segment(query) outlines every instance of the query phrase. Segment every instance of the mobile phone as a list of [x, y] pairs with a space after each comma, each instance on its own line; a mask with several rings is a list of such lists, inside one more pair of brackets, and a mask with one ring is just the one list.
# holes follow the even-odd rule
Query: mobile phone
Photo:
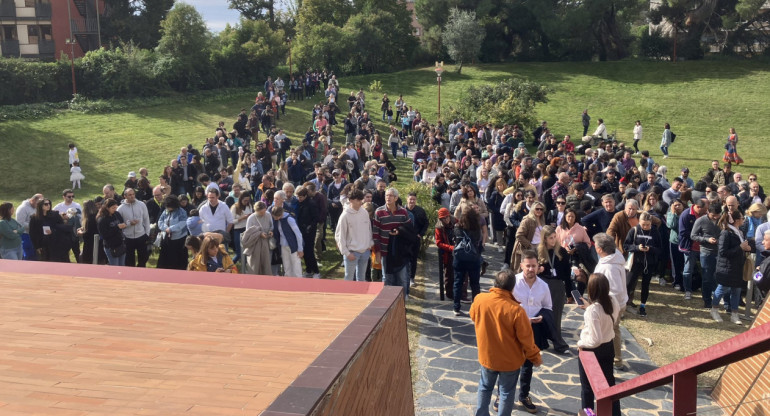
[[585, 303], [583, 298], [580, 294], [578, 290], [572, 290], [571, 293], [572, 296], [578, 306], [583, 306]]

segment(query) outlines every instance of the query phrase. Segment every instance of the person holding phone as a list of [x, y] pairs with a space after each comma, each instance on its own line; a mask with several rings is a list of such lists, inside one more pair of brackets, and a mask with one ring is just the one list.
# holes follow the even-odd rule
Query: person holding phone
[[[609, 386], [613, 386], [615, 382], [613, 365], [614, 355], [613, 341], [614, 337], [614, 324], [619, 318], [620, 307], [614, 297], [610, 295], [610, 286], [608, 278], [600, 273], [592, 273], [589, 278], [587, 289], [588, 297], [588, 304], [580, 305], [584, 311], [584, 324], [577, 344], [579, 351], [592, 351], [595, 355]], [[582, 361], [578, 360], [579, 375], [581, 384], [581, 408], [587, 408], [594, 409], [594, 394], [583, 366]], [[614, 401], [612, 406], [613, 416], [620, 416], [620, 401]]]
[[207, 235], [201, 244], [200, 251], [190, 263], [188, 269], [192, 271], [202, 271], [220, 273], [229, 273], [238, 274], [237, 268], [224, 247], [221, 243], [221, 239], [215, 235]]
[[649, 288], [652, 274], [657, 264], [657, 259], [662, 248], [660, 237], [656, 226], [652, 224], [652, 215], [644, 211], [638, 214], [639, 223], [628, 231], [623, 245], [626, 252], [634, 256], [632, 267], [628, 274], [627, 288], [628, 298], [628, 305], [633, 301], [635, 289], [640, 275], [642, 276], [641, 300], [638, 311], [639, 316], [646, 317], [646, 304], [649, 294]]

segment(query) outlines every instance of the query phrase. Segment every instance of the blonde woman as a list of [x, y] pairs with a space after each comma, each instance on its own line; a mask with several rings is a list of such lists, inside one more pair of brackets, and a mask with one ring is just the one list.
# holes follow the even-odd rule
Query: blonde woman
[[545, 206], [542, 202], [536, 201], [531, 206], [530, 212], [523, 218], [519, 227], [516, 233], [515, 242], [513, 249], [513, 255], [511, 261], [511, 269], [518, 273], [523, 251], [532, 249], [541, 242], [542, 230], [545, 224], [544, 214]]
[[[460, 202], [459, 202], [454, 214], [455, 218], [460, 218], [464, 211], [474, 208], [485, 222], [488, 217], [488, 212], [487, 207], [483, 200], [476, 195], [475, 189], [471, 186], [467, 186], [462, 189], [462, 196]], [[482, 228], [483, 237], [482, 242], [486, 242], [488, 235], [488, 228], [485, 224]]]
[[537, 275], [548, 285], [552, 303], [553, 321], [555, 332], [551, 334], [554, 350], [558, 353], [563, 354], [568, 350], [568, 346], [561, 335], [561, 319], [564, 306], [566, 302], [566, 294], [572, 290], [570, 275], [571, 268], [567, 252], [559, 243], [556, 228], [550, 225], [546, 225], [542, 229], [540, 242], [537, 247], [538, 262], [543, 271]]
[[238, 274], [237, 269], [224, 246], [219, 243], [218, 239], [211, 236], [206, 236], [203, 240], [200, 250], [193, 260], [189, 264], [189, 270], [196, 271]]

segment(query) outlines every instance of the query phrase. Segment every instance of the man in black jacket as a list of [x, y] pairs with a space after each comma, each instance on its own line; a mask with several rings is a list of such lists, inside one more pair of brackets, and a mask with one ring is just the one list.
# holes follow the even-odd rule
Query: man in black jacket
[[[410, 192], [407, 197], [407, 203], [406, 208], [413, 218], [412, 219], [414, 225], [414, 229], [420, 242], [421, 242], [428, 228], [428, 220], [427, 215], [423, 208], [417, 205], [416, 206], [417, 196], [415, 192]], [[418, 245], [416, 250], [410, 254], [410, 261], [411, 265], [410, 270], [410, 281], [414, 282], [419, 251], [420, 246]]]

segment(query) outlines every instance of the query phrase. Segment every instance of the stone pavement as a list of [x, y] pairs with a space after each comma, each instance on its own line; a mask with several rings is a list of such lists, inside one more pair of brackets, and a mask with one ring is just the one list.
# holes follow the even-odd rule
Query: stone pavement
[[[476, 403], [476, 393], [480, 375], [473, 324], [468, 316], [454, 317], [451, 300], [440, 301], [437, 282], [438, 270], [438, 258], [435, 246], [430, 246], [426, 252], [423, 280], [425, 287], [424, 309], [421, 317], [419, 347], [417, 353], [418, 379], [415, 385], [416, 414], [420, 416], [446, 416], [473, 415]], [[547, 351], [543, 352], [543, 365], [534, 369], [530, 397], [539, 409], [538, 414], [566, 415], [576, 415], [580, 405], [580, 388], [576, 345], [583, 320], [582, 310], [566, 304], [562, 327], [563, 338], [571, 345], [573, 354], [568, 356], [560, 356]], [[670, 385], [661, 387], [621, 400], [622, 414], [633, 416], [671, 415], [672, 406]], [[620, 382], [655, 369], [655, 365], [629, 332], [623, 327], [623, 358], [631, 368], [629, 372], [616, 372], [616, 379]], [[486, 274], [481, 279], [482, 293], [492, 286], [492, 275], [501, 268], [502, 255], [494, 245], [487, 245], [485, 259], [490, 263]], [[701, 412], [708, 406], [711, 415], [720, 415], [706, 391], [699, 391], [698, 407]], [[529, 415], [516, 403], [513, 415]], [[467, 313], [470, 305], [463, 304], [463, 311]]]

